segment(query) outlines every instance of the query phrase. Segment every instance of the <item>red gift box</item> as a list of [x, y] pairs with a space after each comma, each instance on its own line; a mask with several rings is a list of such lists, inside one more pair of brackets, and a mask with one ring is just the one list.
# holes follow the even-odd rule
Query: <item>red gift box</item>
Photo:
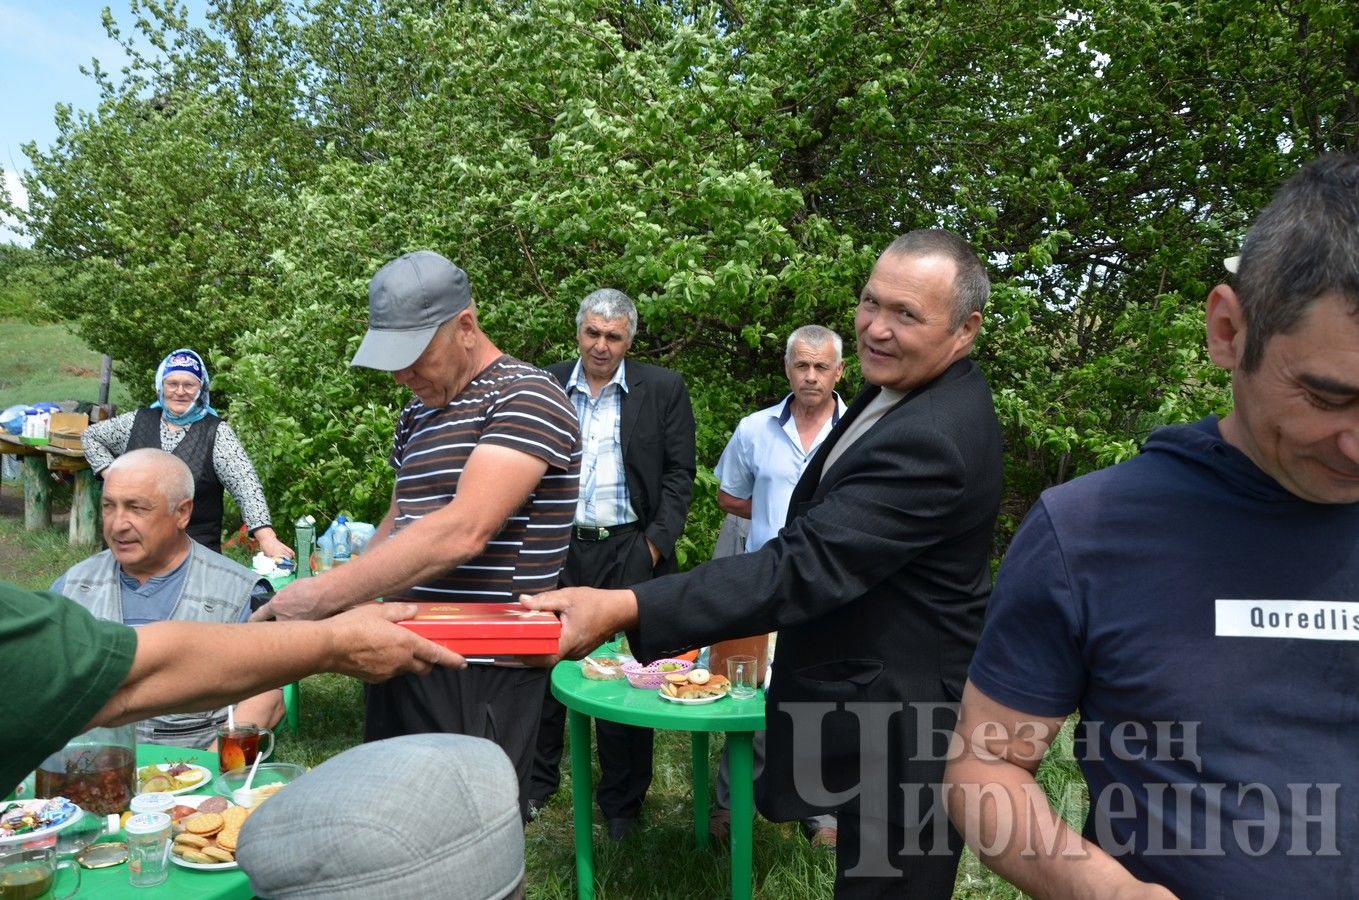
[[562, 624], [553, 613], [526, 610], [517, 603], [469, 603], [417, 602], [418, 613], [413, 619], [401, 620], [399, 624], [466, 657], [484, 657], [556, 654]]

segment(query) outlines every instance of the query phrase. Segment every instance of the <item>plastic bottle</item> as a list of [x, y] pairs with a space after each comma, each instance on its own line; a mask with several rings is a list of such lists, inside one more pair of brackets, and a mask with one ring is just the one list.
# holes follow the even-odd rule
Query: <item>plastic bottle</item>
[[336, 516], [332, 529], [333, 558], [336, 563], [348, 559], [351, 554], [350, 530], [345, 515]]
[[57, 852], [62, 855], [73, 855], [106, 835], [117, 835], [121, 830], [120, 815], [110, 814], [106, 816], [94, 815], [84, 815], [74, 823], [60, 830], [57, 835]]

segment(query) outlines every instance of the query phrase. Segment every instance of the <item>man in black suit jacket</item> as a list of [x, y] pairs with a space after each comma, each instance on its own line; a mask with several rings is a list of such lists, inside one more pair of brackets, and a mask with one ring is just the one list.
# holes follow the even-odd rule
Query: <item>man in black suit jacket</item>
[[[570, 548], [560, 579], [562, 586], [621, 588], [678, 570], [673, 550], [684, 528], [695, 474], [694, 423], [690, 401], [681, 376], [668, 370], [625, 358], [637, 330], [637, 314], [632, 300], [619, 290], [600, 289], [581, 301], [576, 320], [580, 358], [546, 367], [561, 382], [576, 407], [581, 428], [581, 487]], [[600, 721], [596, 723], [601, 771], [597, 800], [609, 823], [610, 836], [617, 840], [636, 827], [652, 774], [652, 730]], [[530, 811], [536, 811], [558, 787], [565, 710], [547, 690], [529, 792]]]
[[559, 590], [524, 599], [526, 605], [563, 614], [562, 655], [577, 658], [618, 627], [627, 628], [640, 658], [654, 658], [722, 638], [779, 629], [779, 644], [767, 700], [768, 757], [756, 801], [770, 819], [789, 820], [833, 809], [840, 815], [836, 897], [950, 897], [962, 842], [948, 824], [938, 791], [966, 668], [976, 643], [990, 590], [989, 563], [1002, 486], [1001, 438], [988, 386], [969, 355], [989, 290], [985, 269], [969, 245], [945, 231], [920, 231], [898, 238], [880, 257], [859, 299], [855, 325], [865, 386], [814, 457], [794, 491], [785, 528], [755, 553], [712, 561], [689, 572], [618, 591]]

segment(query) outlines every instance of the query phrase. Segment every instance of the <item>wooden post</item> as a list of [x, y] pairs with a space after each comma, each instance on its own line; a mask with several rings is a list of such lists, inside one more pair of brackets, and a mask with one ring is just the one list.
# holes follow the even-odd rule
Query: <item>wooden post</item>
[[107, 354], [103, 354], [101, 362], [100, 389], [99, 390], [99, 404], [102, 406], [108, 405], [109, 401], [112, 367], [112, 358]]
[[68, 540], [71, 546], [94, 545], [98, 543], [99, 531], [97, 520], [98, 500], [98, 487], [92, 471], [88, 467], [74, 473], [74, 485], [70, 516]]
[[50, 482], [42, 454], [24, 455], [22, 468], [25, 500], [25, 529], [30, 532], [51, 527]]
[[47, 450], [47, 466], [50, 471], [73, 472], [74, 482], [68, 532], [68, 543], [72, 546], [96, 545], [98, 539], [98, 527], [97, 516], [99, 489], [92, 472], [80, 451], [49, 446]]

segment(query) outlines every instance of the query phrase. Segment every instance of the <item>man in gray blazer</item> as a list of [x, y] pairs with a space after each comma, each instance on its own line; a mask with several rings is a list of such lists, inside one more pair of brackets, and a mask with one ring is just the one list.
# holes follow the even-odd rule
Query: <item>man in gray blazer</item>
[[990, 557], [1002, 486], [1001, 437], [988, 386], [970, 355], [990, 286], [982, 263], [967, 244], [949, 232], [913, 231], [893, 242], [878, 260], [860, 297], [854, 322], [865, 386], [818, 451], [793, 492], [786, 527], [759, 550], [619, 591], [559, 590], [524, 599], [528, 606], [562, 613], [561, 655], [578, 658], [619, 627], [627, 629], [638, 657], [649, 660], [723, 638], [779, 629], [780, 637], [767, 704], [768, 756], [756, 803], [771, 820], [791, 820], [834, 809], [840, 818], [836, 897], [949, 898], [962, 842], [947, 821], [940, 793], [949, 733], [990, 592]]

